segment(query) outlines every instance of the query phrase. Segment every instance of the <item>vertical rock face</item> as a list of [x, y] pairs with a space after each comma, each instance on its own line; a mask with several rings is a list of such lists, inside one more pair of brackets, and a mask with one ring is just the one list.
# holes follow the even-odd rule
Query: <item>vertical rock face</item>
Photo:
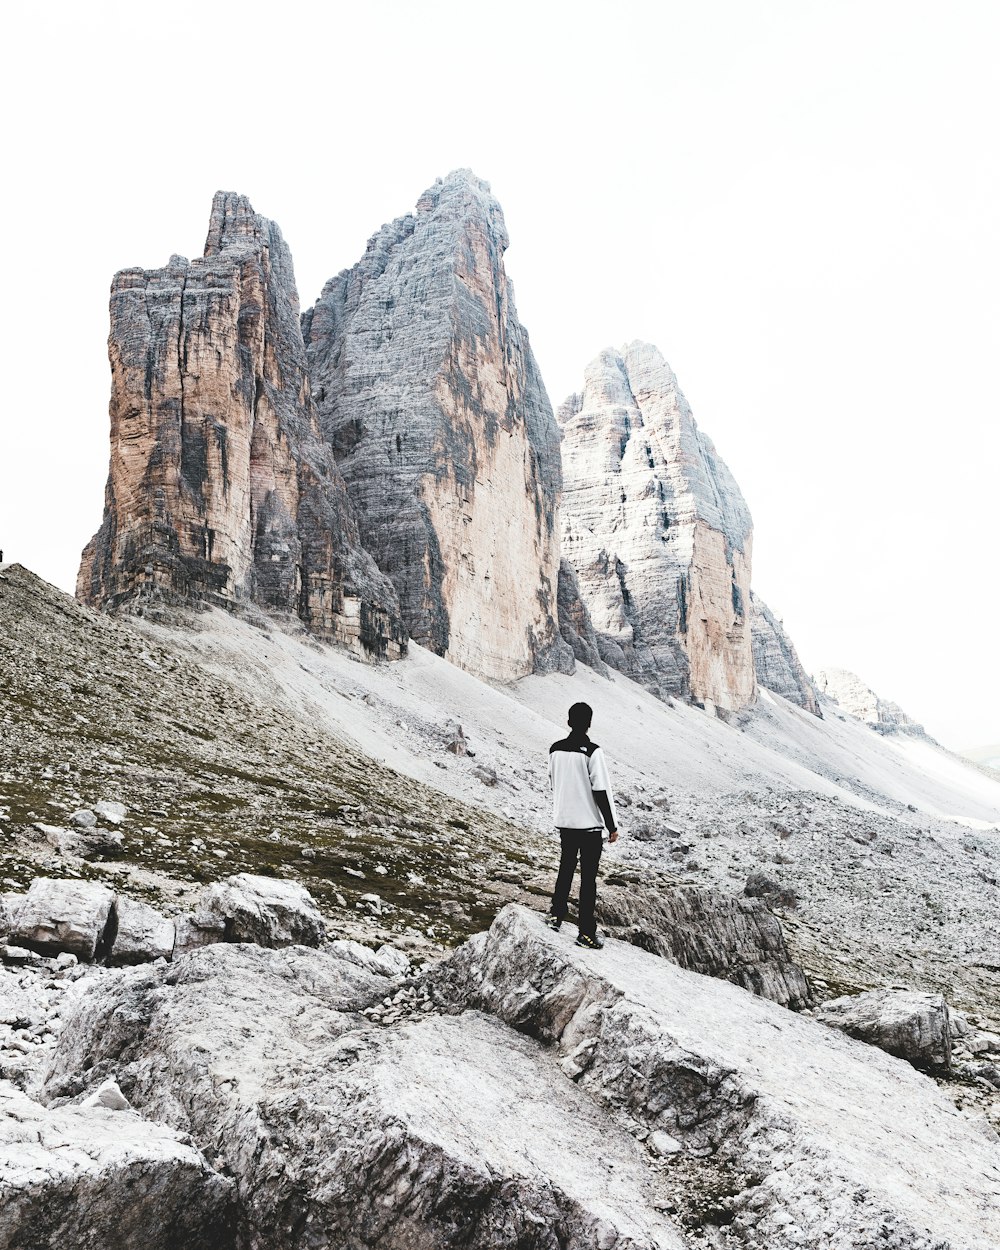
[[863, 721], [878, 732], [885, 735], [901, 733], [917, 736], [925, 735], [924, 727], [908, 716], [899, 705], [881, 698], [855, 674], [847, 670], [835, 668], [821, 671], [817, 674], [817, 682], [820, 692], [835, 702], [845, 711]]
[[600, 655], [599, 641], [596, 635], [590, 615], [582, 599], [579, 585], [573, 566], [565, 559], [561, 559], [559, 568], [558, 589], [558, 614], [560, 629], [563, 639], [572, 649], [575, 659], [591, 667], [606, 677], [607, 668]]
[[508, 239], [501, 211], [487, 184], [460, 170], [423, 193], [415, 213], [392, 222], [374, 235], [361, 262], [328, 282], [318, 302], [303, 318], [309, 365], [323, 432], [336, 454], [358, 516], [362, 542], [397, 588], [405, 625], [414, 639], [479, 676], [501, 680], [572, 665], [572, 655], [556, 627], [556, 604], [559, 557], [556, 511], [560, 482], [558, 432], [525, 331], [519, 324], [502, 260]]
[[111, 465], [103, 524], [83, 554], [77, 593], [87, 603], [110, 607], [150, 597], [233, 605], [253, 600], [266, 607], [297, 613], [316, 635], [355, 644], [378, 654], [398, 655], [404, 643], [395, 592], [360, 546], [357, 525], [331, 450], [321, 439], [311, 395], [290, 253], [276, 225], [255, 213], [246, 197], [219, 192], [214, 200], [204, 257], [190, 262], [176, 255], [162, 270], [121, 270], [111, 287], [109, 352], [112, 369]]
[[583, 392], [570, 397], [557, 413], [563, 436], [563, 553], [573, 567], [605, 661], [642, 682], [661, 697], [678, 695], [715, 709], [736, 710], [753, 702], [756, 692], [750, 630], [751, 517], [736, 483], [709, 440], [699, 430], [672, 371], [655, 346], [634, 341], [621, 351], [605, 350], [587, 367]]
[[797, 704], [817, 717], [822, 718], [817, 691], [811, 679], [805, 671], [792, 644], [781, 623], [758, 596], [751, 593], [752, 648], [756, 678], [760, 685]]

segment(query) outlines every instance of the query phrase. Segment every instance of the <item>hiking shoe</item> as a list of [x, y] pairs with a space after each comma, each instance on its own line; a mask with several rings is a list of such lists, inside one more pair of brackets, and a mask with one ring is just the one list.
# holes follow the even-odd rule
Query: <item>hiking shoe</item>
[[551, 929], [557, 932], [561, 929], [562, 919], [551, 913], [545, 917], [544, 923]]
[[576, 945], [588, 949], [594, 950], [603, 948], [605, 942], [600, 936], [581, 933], [577, 936]]

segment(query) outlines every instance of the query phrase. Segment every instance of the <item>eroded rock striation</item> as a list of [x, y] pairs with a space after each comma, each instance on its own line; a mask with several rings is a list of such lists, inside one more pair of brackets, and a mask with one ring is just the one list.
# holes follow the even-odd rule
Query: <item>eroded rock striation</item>
[[620, 351], [605, 350], [587, 367], [583, 391], [570, 397], [557, 411], [563, 437], [563, 553], [576, 571], [582, 599], [590, 613], [603, 659], [663, 697], [680, 696], [714, 709], [737, 710], [753, 702], [756, 692], [750, 630], [751, 518], [738, 487], [709, 439], [700, 432], [669, 365], [654, 346], [635, 341]]
[[560, 482], [559, 434], [526, 333], [519, 321], [502, 259], [509, 241], [501, 210], [488, 185], [468, 171], [457, 171], [424, 192], [414, 212], [391, 222], [373, 236], [360, 263], [330, 280], [303, 322], [311, 376], [323, 432], [334, 449], [358, 515], [362, 542], [396, 586], [406, 627], [413, 639], [481, 677], [510, 681], [533, 671], [570, 670], [573, 658], [556, 625], [559, 540], [556, 511]]
[[157, 599], [233, 606], [249, 602], [298, 615], [313, 633], [380, 655], [397, 656], [405, 643], [395, 591], [361, 546], [356, 523], [334, 456], [319, 432], [307, 369], [291, 256], [276, 224], [254, 212], [245, 196], [220, 192], [215, 196], [204, 257], [191, 261], [175, 255], [163, 269], [126, 269], [116, 274], [111, 291], [111, 461], [103, 523], [83, 554], [76, 592], [85, 603], [112, 608]]
[[760, 597], [751, 592], [751, 642], [756, 678], [760, 685], [778, 694], [820, 718], [822, 714], [815, 685], [803, 667], [796, 651], [781, 622], [774, 615]]
[[812, 996], [804, 971], [789, 956], [779, 920], [757, 899], [735, 897], [717, 889], [688, 885], [656, 890], [634, 884], [627, 887], [603, 886], [598, 902], [598, 920], [614, 935], [697, 973], [731, 981], [759, 995], [796, 1010], [808, 1004]]

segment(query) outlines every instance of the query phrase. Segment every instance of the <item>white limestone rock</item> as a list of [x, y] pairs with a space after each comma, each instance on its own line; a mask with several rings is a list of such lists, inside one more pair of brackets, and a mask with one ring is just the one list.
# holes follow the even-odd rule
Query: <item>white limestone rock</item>
[[844, 1032], [850, 1036], [879, 1047], [888, 1053], [904, 1059], [919, 1068], [946, 1069], [950, 1066], [952, 1045], [948, 1005], [941, 995], [891, 989], [869, 991], [824, 1002], [814, 1013], [815, 1018]]
[[759, 597], [751, 591], [751, 641], [756, 678], [760, 685], [798, 705], [818, 717], [822, 718], [818, 694], [814, 684], [802, 666], [796, 651], [782, 624]]
[[183, 955], [206, 946], [227, 941], [225, 918], [214, 912], [210, 912], [202, 907], [194, 912], [181, 914], [174, 919], [175, 937], [172, 958], [176, 959]]
[[0, 893], [0, 935], [4, 936], [8, 935], [16, 914], [24, 899], [24, 895], [12, 892]]
[[108, 964], [127, 965], [150, 961], [160, 958], [170, 959], [173, 953], [176, 933], [174, 921], [165, 917], [153, 908], [143, 902], [119, 895], [116, 900], [116, 913], [117, 927], [108, 957]]
[[235, 1177], [238, 1189], [237, 1242], [248, 1250], [296, 1250], [306, 1244], [352, 1250], [375, 1245], [385, 1250], [524, 1250], [558, 1245], [569, 1250], [682, 1250], [685, 1242], [659, 1210], [673, 1199], [666, 1179], [650, 1167], [646, 1150], [554, 1068], [542, 1046], [475, 1012], [458, 1019], [431, 1019], [392, 1030], [371, 1028], [357, 1012], [381, 999], [390, 983], [334, 951], [218, 946], [193, 953], [181, 966], [132, 970], [98, 986], [66, 1029], [48, 1086], [50, 1095], [64, 1096], [116, 1072], [131, 1101], [143, 1114], [188, 1130], [210, 1159]]
[[85, 1107], [102, 1106], [112, 1110], [127, 1110], [131, 1108], [131, 1104], [124, 1096], [117, 1083], [112, 1077], [105, 1081], [79, 1105]]
[[569, 397], [557, 414], [563, 437], [562, 551], [576, 573], [581, 598], [592, 620], [602, 658], [663, 697], [680, 696], [714, 709], [737, 710], [753, 702], [756, 694], [750, 627], [751, 518], [738, 487], [709, 439], [700, 432], [669, 365], [654, 346], [635, 341], [619, 351], [605, 350], [587, 367], [583, 392]]
[[560, 480], [558, 430], [524, 329], [519, 322], [502, 258], [509, 241], [500, 207], [486, 182], [461, 169], [424, 192], [415, 211], [375, 233], [358, 265], [328, 281], [317, 304], [302, 316], [310, 376], [324, 434], [333, 447], [359, 519], [362, 543], [396, 586], [406, 626], [414, 640], [481, 677], [508, 682], [534, 671], [571, 671], [573, 660], [555, 622], [560, 540], [555, 519]]
[[104, 1250], [223, 1250], [232, 1245], [230, 1218], [232, 1182], [211, 1169], [200, 1151], [169, 1128], [143, 1120], [136, 1115], [102, 1106], [49, 1109], [27, 1097], [8, 1082], [0, 1080], [0, 1245], [6, 1250], [38, 1250], [42, 1247], [100, 1247]]
[[50, 826], [39, 826], [49, 843], [62, 854], [92, 861], [116, 857], [122, 852], [124, 844], [124, 835], [121, 831], [96, 828], [79, 828], [71, 830]]
[[405, 974], [410, 968], [409, 960], [403, 953], [395, 948], [385, 944], [374, 950], [355, 941], [346, 939], [336, 939], [328, 943], [326, 950], [340, 958], [355, 964], [369, 972], [378, 976], [398, 977]]
[[112, 892], [99, 884], [80, 880], [64, 880], [40, 877], [33, 880], [10, 928], [10, 941], [49, 956], [69, 951], [85, 962], [104, 955], [108, 941], [108, 924], [114, 899]]
[[601, 952], [582, 952], [570, 935], [548, 931], [539, 916], [514, 905], [504, 908], [489, 932], [472, 939], [434, 974], [437, 998], [463, 1008], [477, 1006], [551, 1045], [552, 1062], [575, 1077], [579, 1088], [644, 1132], [665, 1132], [682, 1144], [689, 1185], [699, 1186], [699, 1175], [726, 1176], [728, 1184], [710, 1220], [743, 1246], [771, 1250], [812, 1245], [846, 1250], [867, 1245], [885, 1250], [995, 1250], [1000, 1157], [942, 1091], [907, 1064], [727, 983], [703, 977], [611, 939]]
[[907, 715], [899, 705], [881, 698], [855, 674], [847, 670], [835, 668], [819, 671], [816, 678], [819, 691], [838, 705], [842, 710], [866, 723], [877, 732], [886, 735], [900, 733], [915, 736], [926, 736], [924, 728]]
[[121, 802], [102, 800], [94, 805], [94, 813], [104, 823], [116, 826], [120, 825], [127, 818], [127, 808]]
[[325, 940], [325, 924], [308, 890], [298, 883], [262, 876], [240, 873], [208, 886], [199, 899], [198, 912], [217, 919], [222, 924], [225, 941], [250, 942], [269, 948], [295, 944], [318, 946]]

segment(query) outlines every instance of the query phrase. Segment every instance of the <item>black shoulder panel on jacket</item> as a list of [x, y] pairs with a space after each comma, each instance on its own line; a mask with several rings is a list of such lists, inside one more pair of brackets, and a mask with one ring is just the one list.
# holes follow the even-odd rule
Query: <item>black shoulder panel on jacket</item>
[[552, 744], [549, 749], [549, 754], [556, 752], [569, 752], [574, 754], [585, 753], [589, 759], [598, 748], [598, 745], [586, 739], [582, 741], [578, 738], [568, 737]]

